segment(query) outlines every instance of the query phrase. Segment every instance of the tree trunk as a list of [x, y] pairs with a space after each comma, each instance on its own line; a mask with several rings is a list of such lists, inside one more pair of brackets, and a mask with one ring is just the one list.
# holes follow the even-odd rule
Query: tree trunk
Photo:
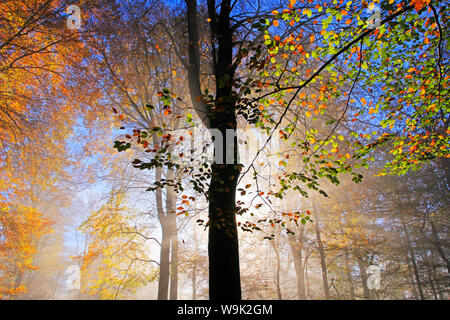
[[[235, 196], [238, 178], [240, 172], [237, 160], [237, 146], [234, 135], [230, 138], [227, 134], [227, 129], [236, 132], [236, 107], [231, 84], [234, 79], [233, 54], [233, 32], [230, 25], [230, 19], [231, 5], [230, 0], [222, 0], [220, 7], [220, 14], [216, 12], [215, 0], [208, 0], [208, 8], [212, 37], [213, 56], [216, 85], [216, 96], [214, 107], [207, 111], [207, 122], [202, 114], [204, 106], [194, 106], [198, 114], [206, 126], [218, 130], [223, 138], [214, 140], [214, 153], [216, 157], [222, 155], [222, 161], [215, 160], [211, 167], [211, 179], [208, 192], [209, 210], [209, 241], [208, 245], [209, 261], [209, 295], [211, 300], [220, 300], [227, 299], [241, 300], [241, 294], [238, 242]], [[189, 79], [194, 80], [198, 79], [200, 60], [198, 44], [197, 5], [196, 0], [186, 0], [189, 41]], [[198, 101], [200, 88], [196, 82], [190, 86], [191, 99]]]
[[349, 283], [350, 294], [351, 300], [355, 300], [355, 293], [352, 276], [351, 271], [352, 270], [350, 265], [349, 252], [348, 248], [345, 248], [345, 256], [344, 254], [346, 273], [347, 279], [348, 285]]
[[277, 292], [277, 296], [278, 300], [282, 300], [282, 294], [280, 280], [280, 270], [281, 268], [279, 251], [278, 250], [278, 246], [275, 239], [274, 238], [271, 242], [273, 250], [274, 250], [276, 257], [276, 261], [277, 265], [275, 279]]
[[[171, 242], [171, 246], [170, 277], [170, 300], [177, 300], [178, 298], [178, 251], [179, 253], [178, 244], [178, 229], [171, 229], [176, 231], [172, 233]], [[176, 220], [175, 222], [175, 226], [176, 224]]]
[[305, 272], [303, 264], [303, 252], [304, 230], [301, 226], [298, 230], [298, 236], [296, 240], [295, 235], [289, 234], [289, 241], [293, 257], [295, 270], [297, 279], [297, 295], [299, 300], [306, 300], [305, 283]]
[[410, 259], [413, 269], [417, 287], [419, 294], [420, 299], [423, 300], [425, 299], [421, 282], [418, 269], [415, 258], [414, 252], [409, 238], [409, 234], [406, 225], [401, 217], [401, 221], [404, 233], [407, 246], [409, 253]]
[[366, 300], [371, 300], [372, 298], [370, 290], [367, 285], [368, 276], [367, 273], [366, 269], [367, 269], [365, 264], [361, 257], [357, 257], [357, 261], [360, 272], [360, 275], [362, 283], [364, 295]]
[[441, 257], [445, 264], [447, 269], [447, 272], [450, 273], [450, 262], [445, 253], [442, 247], [442, 242], [438, 235], [437, 229], [432, 219], [429, 219], [429, 220], [431, 227], [433, 238], [433, 244], [436, 248], [439, 255]]
[[[169, 281], [170, 253], [170, 232], [167, 221], [163, 206], [162, 197], [162, 190], [158, 188], [156, 191], [156, 198], [158, 217], [161, 226], [162, 234], [162, 238], [160, 250], [160, 273], [158, 285], [158, 300], [167, 300], [168, 298]], [[156, 168], [156, 181], [160, 181], [162, 177], [162, 168]]]
[[[177, 300], [178, 278], [178, 231], [176, 217], [176, 192], [172, 186], [166, 186], [166, 207], [168, 227], [170, 235], [170, 270], [169, 268], [170, 276], [170, 300]], [[171, 168], [167, 168], [166, 179], [168, 181], [175, 181], [175, 170]]]
[[193, 236], [195, 252], [192, 274], [192, 300], [196, 300], [197, 298], [197, 265], [199, 256], [198, 247], [198, 241], [197, 237], [196, 226], [194, 226], [193, 231]]
[[434, 296], [435, 300], [439, 300], [435, 285], [435, 280], [433, 276], [431, 271], [432, 265], [432, 263], [428, 257], [427, 250], [423, 249], [422, 252], [422, 258], [425, 263], [427, 272], [428, 280]]
[[315, 201], [316, 200], [312, 199], [313, 210], [315, 215], [315, 231], [318, 248], [320, 259], [322, 275], [324, 294], [325, 299], [328, 300], [329, 298], [329, 288], [327, 274], [327, 270], [325, 254], [322, 241], [321, 240], [320, 230], [319, 219], [319, 213], [317, 209], [316, 208]]

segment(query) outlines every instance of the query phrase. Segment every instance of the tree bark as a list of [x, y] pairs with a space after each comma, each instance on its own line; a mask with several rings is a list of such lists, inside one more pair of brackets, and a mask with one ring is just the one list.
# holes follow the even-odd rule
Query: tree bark
[[[162, 196], [162, 191], [159, 187], [156, 191], [156, 199], [157, 207], [158, 219], [160, 223], [162, 232], [162, 237], [160, 251], [160, 273], [158, 285], [158, 300], [167, 300], [168, 298], [169, 281], [170, 253], [170, 233], [168, 229], [167, 221], [166, 216], [164, 212]], [[162, 177], [162, 168], [156, 168], [156, 175], [155, 177], [156, 181], [160, 181]]]
[[[169, 296], [170, 300], [177, 300], [178, 278], [178, 231], [176, 217], [176, 201], [177, 197], [174, 188], [168, 185], [166, 187], [166, 216], [168, 227], [170, 235], [170, 267], [169, 271], [170, 275], [170, 291]], [[167, 169], [166, 178], [167, 181], [175, 181], [175, 171], [172, 167]]]
[[349, 252], [348, 248], [345, 248], [345, 252], [344, 256], [345, 264], [346, 271], [347, 281], [349, 285], [350, 292], [350, 296], [351, 300], [355, 300], [355, 293], [352, 276], [351, 271], [350, 261], [349, 256]]
[[279, 251], [278, 248], [278, 244], [277, 244], [275, 239], [274, 238], [271, 242], [272, 246], [273, 249], [276, 257], [276, 261], [277, 265], [275, 273], [275, 281], [277, 292], [277, 296], [278, 300], [282, 300], [283, 299], [282, 296], [280, 276], [280, 272], [281, 268]]
[[438, 235], [437, 229], [432, 219], [429, 219], [430, 224], [433, 237], [433, 244], [436, 248], [437, 252], [444, 262], [446, 266], [448, 274], [449, 272], [450, 274], [450, 262], [445, 253], [442, 247], [442, 242]]
[[[231, 0], [225, 0], [221, 2], [219, 15], [216, 11], [215, 0], [208, 0], [208, 12], [212, 35], [212, 47], [217, 49], [217, 56], [213, 54], [215, 81], [216, 79], [216, 97], [214, 106], [207, 111], [207, 122], [202, 115], [203, 110], [196, 110], [206, 126], [218, 130], [222, 135], [222, 144], [216, 139], [214, 143], [214, 154], [223, 156], [222, 162], [215, 161], [211, 166], [211, 178], [208, 192], [209, 210], [209, 241], [208, 245], [209, 261], [209, 295], [211, 300], [241, 300], [241, 292], [239, 262], [238, 239], [235, 197], [238, 178], [240, 172], [237, 160], [237, 146], [234, 136], [230, 137], [226, 135], [227, 129], [236, 130], [235, 100], [231, 85], [234, 79], [233, 56], [233, 32], [230, 24]], [[197, 5], [195, 0], [186, 0], [189, 41], [189, 70], [194, 73], [190, 79], [196, 81], [193, 77], [199, 72], [198, 33], [197, 18]], [[191, 99], [198, 101], [199, 84], [195, 83], [190, 86]], [[224, 161], [232, 151], [232, 161]]]
[[315, 229], [316, 240], [317, 242], [320, 259], [322, 275], [324, 294], [325, 299], [327, 300], [330, 298], [329, 293], [329, 288], [327, 274], [327, 270], [325, 254], [322, 241], [321, 240], [320, 228], [319, 213], [316, 207], [315, 200], [316, 199], [312, 199], [313, 210], [315, 215], [315, 225], [314, 223]]
[[303, 259], [303, 253], [304, 231], [304, 227], [299, 227], [298, 230], [298, 236], [296, 239], [295, 235], [289, 234], [289, 241], [293, 257], [295, 270], [297, 279], [297, 295], [299, 300], [306, 300], [305, 283], [305, 272], [303, 264], [304, 264]]
[[407, 246], [409, 253], [410, 259], [413, 269], [417, 287], [420, 299], [423, 300], [425, 299], [421, 282], [419, 274], [418, 267], [416, 263], [414, 252], [409, 238], [409, 234], [405, 223], [401, 215], [401, 222], [404, 233]]
[[360, 275], [362, 283], [364, 295], [366, 300], [368, 300], [372, 299], [371, 293], [369, 287], [368, 289], [367, 283], [368, 277], [366, 269], [367, 269], [365, 263], [362, 259], [362, 258], [358, 256], [357, 259], [358, 266], [360, 271]]

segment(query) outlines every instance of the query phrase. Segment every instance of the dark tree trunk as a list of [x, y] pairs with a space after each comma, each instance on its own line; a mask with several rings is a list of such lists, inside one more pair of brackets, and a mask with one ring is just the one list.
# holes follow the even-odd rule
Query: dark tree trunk
[[[241, 294], [238, 242], [235, 196], [238, 178], [240, 172], [237, 160], [237, 146], [234, 135], [227, 136], [227, 129], [236, 130], [236, 104], [231, 85], [234, 79], [233, 54], [233, 33], [230, 23], [231, 4], [229, 0], [222, 1], [220, 7], [220, 13], [216, 13], [216, 5], [214, 0], [208, 0], [208, 13], [210, 21], [213, 52], [214, 72], [216, 83], [216, 97], [214, 106], [207, 111], [207, 120], [204, 116], [205, 104], [199, 105], [197, 102], [201, 93], [199, 82], [200, 59], [198, 43], [197, 4], [195, 0], [186, 0], [189, 41], [189, 64], [188, 68], [189, 80], [195, 82], [190, 85], [190, 95], [197, 113], [207, 127], [219, 131], [222, 135], [222, 146], [215, 139], [214, 148], [215, 155], [223, 155], [223, 161], [215, 161], [211, 167], [211, 179], [208, 192], [209, 210], [209, 241], [208, 245], [209, 261], [209, 295], [211, 300], [219, 300], [228, 299], [241, 300]], [[230, 152], [233, 153], [230, 161], [224, 162]]]
[[[209, 0], [208, 4], [209, 14], [213, 36], [213, 46], [217, 46], [217, 57], [215, 57], [216, 102], [213, 110], [210, 110], [209, 118], [212, 128], [219, 130], [223, 138], [222, 146], [215, 139], [214, 153], [223, 155], [222, 164], [214, 162], [211, 169], [211, 180], [208, 193], [209, 199], [209, 243], [208, 247], [209, 257], [209, 294], [211, 300], [219, 300], [226, 299], [241, 300], [241, 291], [239, 261], [238, 238], [236, 219], [236, 191], [237, 183], [240, 172], [237, 160], [237, 142], [234, 134], [230, 137], [227, 133], [227, 129], [236, 132], [235, 96], [233, 96], [232, 85], [234, 77], [233, 58], [233, 47], [232, 32], [230, 24], [230, 0], [221, 1], [220, 15], [215, 12], [215, 1]], [[230, 151], [232, 161], [230, 162]]]

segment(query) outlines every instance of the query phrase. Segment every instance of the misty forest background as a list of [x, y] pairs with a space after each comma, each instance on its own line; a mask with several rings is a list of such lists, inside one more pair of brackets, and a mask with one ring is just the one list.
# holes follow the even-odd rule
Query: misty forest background
[[[0, 2], [0, 299], [207, 299], [211, 298], [274, 299], [448, 299], [450, 286], [449, 195], [450, 182], [448, 49], [449, 5], [448, 1], [286, 1], [98, 0], [8, 0]], [[219, 166], [204, 160], [220, 151], [208, 135], [199, 135], [201, 128], [240, 129], [237, 139], [240, 157], [229, 165]], [[80, 7], [81, 28], [71, 28], [67, 24], [69, 4]], [[368, 28], [366, 23], [376, 8], [381, 8], [381, 27]], [[379, 286], [369, 284], [379, 274]]]

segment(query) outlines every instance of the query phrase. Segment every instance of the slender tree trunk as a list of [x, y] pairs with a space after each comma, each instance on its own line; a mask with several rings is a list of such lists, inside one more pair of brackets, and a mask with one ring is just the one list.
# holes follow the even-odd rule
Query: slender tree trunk
[[199, 254], [198, 251], [198, 241], [197, 237], [196, 226], [194, 226], [193, 231], [193, 236], [195, 252], [192, 274], [192, 300], [197, 300], [197, 266]]
[[437, 229], [432, 219], [429, 219], [429, 220], [431, 227], [433, 238], [433, 243], [436, 248], [439, 255], [441, 257], [445, 264], [447, 269], [447, 272], [450, 273], [450, 262], [445, 253], [442, 247], [441, 239], [439, 238], [438, 234]]
[[160, 273], [158, 285], [158, 300], [167, 300], [168, 298], [169, 283], [170, 265], [170, 233], [168, 232], [165, 220], [165, 216], [160, 222], [162, 227], [162, 238], [160, 252]]
[[[178, 245], [178, 237], [177, 230], [179, 229], [175, 229], [176, 233], [172, 233], [171, 242], [171, 250], [170, 273], [170, 300], [177, 300], [178, 298], [178, 254], [179, 250]], [[175, 223], [176, 225], [176, 220]]]
[[281, 268], [279, 251], [278, 250], [278, 246], [275, 239], [274, 238], [271, 243], [276, 256], [276, 260], [277, 266], [275, 273], [276, 271], [276, 280], [275, 278], [277, 293], [278, 300], [282, 300], [282, 294], [280, 280], [280, 270]]
[[409, 238], [409, 234], [405, 223], [401, 217], [401, 220], [402, 226], [405, 236], [405, 238], [407, 246], [409, 253], [410, 259], [413, 269], [417, 287], [420, 299], [423, 300], [425, 299], [421, 282], [419, 274], [418, 267], [416, 263], [414, 252]]
[[364, 295], [366, 300], [371, 300], [372, 298], [370, 290], [367, 285], [367, 283], [368, 277], [366, 269], [367, 270], [365, 263], [362, 259], [362, 258], [358, 256], [357, 259], [358, 266], [360, 271], [360, 276], [361, 278]]
[[347, 280], [349, 286], [350, 292], [350, 296], [351, 300], [355, 300], [355, 293], [352, 276], [351, 271], [352, 270], [350, 265], [349, 252], [348, 248], [345, 248], [345, 252], [344, 256], [346, 272]]
[[407, 256], [405, 258], [405, 262], [408, 267], [409, 275], [409, 280], [414, 297], [415, 300], [418, 300], [419, 298], [417, 290], [417, 287], [415, 283], [413, 275], [413, 271], [411, 265], [409, 257], [409, 254], [407, 254]]
[[439, 300], [435, 285], [435, 280], [432, 274], [431, 269], [432, 263], [428, 257], [427, 253], [425, 249], [423, 249], [422, 252], [422, 257], [425, 263], [427, 271], [428, 280], [434, 296], [435, 300]]
[[289, 241], [293, 257], [295, 270], [297, 279], [297, 295], [299, 300], [306, 300], [305, 283], [305, 272], [303, 264], [303, 251], [304, 231], [304, 227], [300, 227], [298, 230], [298, 236], [296, 240], [295, 235], [289, 234]]
[[325, 254], [322, 241], [321, 240], [320, 228], [319, 213], [316, 207], [315, 200], [316, 199], [312, 199], [313, 210], [315, 215], [315, 232], [318, 248], [320, 259], [322, 275], [324, 294], [325, 299], [327, 300], [330, 298], [329, 293], [329, 288], [327, 274], [327, 270]]
[[[178, 278], [178, 231], [176, 217], [176, 192], [172, 186], [166, 186], [166, 207], [168, 227], [170, 234], [170, 277], [170, 300], [177, 300]], [[166, 179], [168, 181], [175, 181], [175, 170], [171, 168], [167, 168]]]
[[[158, 188], [156, 191], [156, 198], [158, 217], [161, 226], [162, 234], [162, 238], [160, 250], [160, 273], [158, 285], [158, 300], [168, 300], [169, 279], [170, 257], [170, 233], [165, 213], [164, 212], [162, 196], [162, 190]], [[156, 168], [156, 181], [160, 181], [162, 177], [162, 168]]]

